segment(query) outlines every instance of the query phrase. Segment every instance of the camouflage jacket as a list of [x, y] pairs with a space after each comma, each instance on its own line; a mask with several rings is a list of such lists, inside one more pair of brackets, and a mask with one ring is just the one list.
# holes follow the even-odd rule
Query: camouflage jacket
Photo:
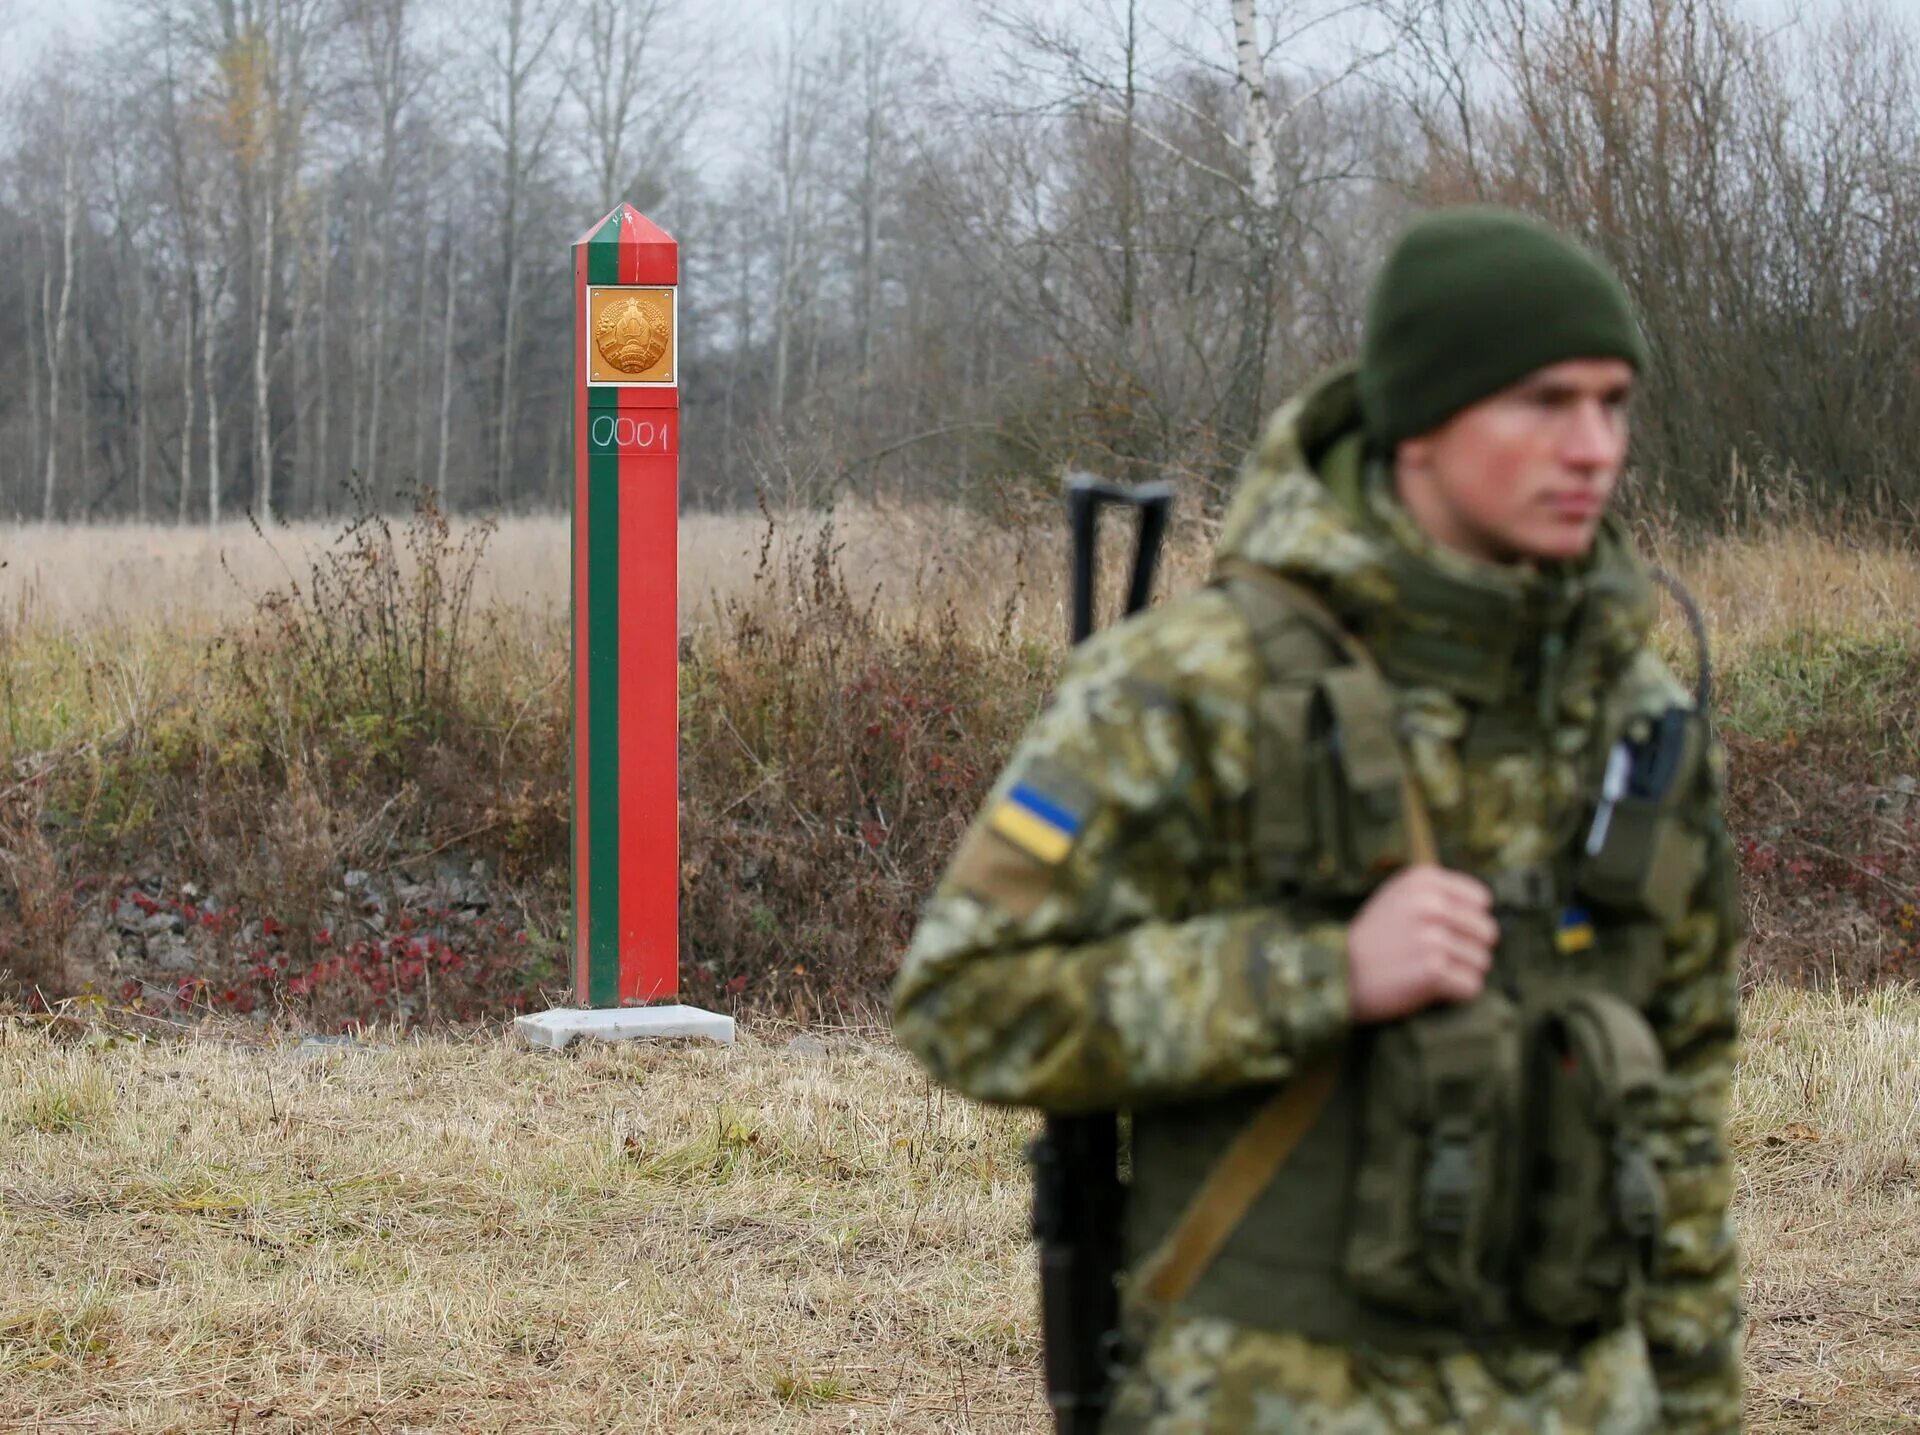
[[[1188, 1103], [1285, 1080], [1348, 1030], [1344, 924], [1263, 894], [1249, 851], [1248, 818], [1263, 667], [1240, 608], [1211, 586], [1101, 632], [1073, 654], [1056, 697], [1027, 734], [927, 907], [895, 987], [895, 1033], [939, 1081], [978, 1099], [1064, 1112]], [[1263, 564], [1314, 590], [1379, 658], [1395, 688], [1400, 736], [1450, 865], [1484, 872], [1550, 859], [1593, 799], [1597, 715], [1626, 689], [1684, 702], [1685, 692], [1646, 645], [1655, 605], [1645, 569], [1615, 524], [1585, 562], [1532, 569], [1489, 566], [1439, 549], [1418, 533], [1381, 474], [1361, 464], [1351, 375], [1340, 375], [1280, 411], [1250, 460], [1220, 536], [1219, 553]], [[1668, 1429], [1738, 1429], [1741, 1315], [1723, 1129], [1736, 1036], [1738, 923], [1719, 805], [1720, 753], [1704, 763], [1690, 819], [1712, 839], [1707, 879], [1665, 935], [1664, 970], [1645, 1011], [1667, 1059], [1656, 1154], [1668, 1197], [1657, 1280], [1641, 1315]], [[1483, 710], [1537, 725], [1542, 740], [1529, 750], [1474, 761], [1461, 739]], [[1475, 656], [1459, 681], [1395, 664], [1396, 636], [1412, 632]], [[1447, 609], [1403, 600], [1409, 572], [1467, 599]]]

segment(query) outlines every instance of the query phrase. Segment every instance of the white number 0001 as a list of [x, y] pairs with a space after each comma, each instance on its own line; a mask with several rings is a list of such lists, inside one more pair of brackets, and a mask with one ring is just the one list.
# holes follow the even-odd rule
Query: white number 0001
[[603, 414], [595, 417], [590, 425], [590, 443], [595, 449], [642, 450], [656, 449], [663, 452], [671, 451], [671, 424]]

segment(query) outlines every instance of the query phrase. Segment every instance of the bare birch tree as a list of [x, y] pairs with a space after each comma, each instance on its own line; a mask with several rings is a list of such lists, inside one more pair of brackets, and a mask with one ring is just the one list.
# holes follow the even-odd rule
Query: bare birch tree
[[[567, 87], [579, 109], [572, 128], [595, 185], [596, 204], [602, 214], [623, 199], [646, 206], [658, 197], [661, 172], [672, 166], [696, 105], [698, 67], [689, 63], [670, 33], [680, 19], [677, 0], [581, 0], [576, 12], [573, 57], [567, 68]], [[645, 161], [637, 160], [640, 145], [645, 145]], [[640, 182], [640, 168], [647, 170], [647, 183]]]
[[451, 510], [448, 479], [452, 399], [453, 358], [456, 330], [455, 325], [458, 289], [455, 265], [456, 250], [452, 226], [446, 228], [444, 243], [444, 312], [441, 329], [438, 413], [438, 442], [435, 483], [435, 491], [442, 506]]
[[395, 227], [398, 221], [396, 197], [400, 162], [401, 127], [406, 109], [418, 96], [425, 76], [415, 63], [409, 40], [409, 0], [364, 0], [353, 19], [377, 128], [377, 183], [368, 199], [375, 214], [371, 225], [376, 235], [368, 301], [372, 308], [366, 379], [365, 480], [378, 491], [384, 454], [382, 445], [388, 382]]
[[564, 85], [553, 72], [557, 40], [567, 10], [555, 0], [503, 0], [494, 13], [498, 26], [483, 49], [488, 89], [484, 101], [484, 123], [498, 147], [500, 296], [494, 410], [493, 495], [496, 502], [506, 498], [515, 451], [516, 381], [526, 228], [525, 209], [535, 177], [546, 165]]
[[830, 97], [834, 92], [833, 61], [818, 10], [789, 5], [787, 32], [770, 59], [778, 96], [770, 137], [776, 215], [770, 416], [776, 424], [784, 420], [793, 395], [793, 363], [798, 333], [813, 297], [809, 280], [818, 222], [824, 140], [827, 135]]
[[[78, 142], [74, 121], [75, 96], [69, 83], [58, 83], [51, 98], [56, 124], [49, 138], [53, 141], [59, 164], [58, 204], [59, 256], [56, 264], [44, 219], [42, 227], [41, 328], [48, 376], [46, 438], [41, 514], [44, 523], [55, 519], [61, 439], [61, 413], [68, 362], [75, 262], [75, 240], [82, 202], [77, 174]], [[55, 276], [58, 272], [57, 301]]]

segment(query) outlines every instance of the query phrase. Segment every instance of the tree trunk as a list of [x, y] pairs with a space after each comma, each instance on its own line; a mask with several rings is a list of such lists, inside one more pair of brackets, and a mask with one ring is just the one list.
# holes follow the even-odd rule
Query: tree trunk
[[79, 205], [74, 173], [73, 142], [69, 127], [63, 123], [62, 210], [62, 276], [57, 307], [51, 309], [51, 272], [42, 273], [43, 330], [49, 374], [47, 440], [42, 501], [42, 522], [53, 522], [58, 474], [59, 426], [71, 301], [74, 260], [74, 239]]
[[135, 472], [136, 517], [144, 525], [149, 517], [152, 402], [148, 390], [151, 330], [153, 325], [152, 305], [147, 286], [143, 259], [136, 248], [129, 258], [130, 273], [134, 287], [135, 327], [135, 350], [133, 358], [133, 418], [136, 448], [134, 464]]
[[388, 373], [388, 339], [392, 291], [395, 180], [398, 119], [404, 99], [401, 87], [401, 62], [404, 50], [405, 0], [398, 0], [383, 16], [384, 32], [381, 36], [379, 93], [381, 114], [380, 224], [375, 286], [368, 443], [368, 480], [375, 492], [385, 492], [385, 455], [381, 446]]
[[431, 283], [432, 249], [424, 233], [419, 239], [420, 259], [412, 309], [415, 339], [408, 390], [414, 396], [411, 406], [412, 454], [407, 478], [417, 488], [425, 485], [427, 414], [425, 385], [431, 349], [428, 317]]
[[1231, 0], [1238, 84], [1242, 99], [1242, 115], [1254, 206], [1259, 212], [1270, 212], [1278, 203], [1278, 164], [1273, 142], [1272, 123], [1262, 59], [1258, 42], [1256, 0]]
[[802, 243], [802, 196], [807, 146], [803, 138], [808, 101], [804, 95], [805, 75], [799, 52], [800, 38], [790, 37], [778, 134], [781, 201], [780, 234], [774, 308], [774, 361], [769, 410], [776, 424], [784, 419], [788, 404]]
[[392, 237], [392, 202], [388, 199], [381, 204], [380, 236], [375, 264], [376, 274], [372, 297], [374, 311], [369, 372], [365, 478], [371, 492], [384, 492], [383, 455], [380, 447], [384, 400], [387, 383], [386, 361]]
[[12, 511], [16, 519], [24, 515], [38, 470], [43, 432], [41, 398], [39, 379], [40, 367], [33, 357], [36, 347], [34, 286], [23, 278], [21, 286], [22, 320], [29, 356], [26, 366], [28, 377], [28, 437], [27, 450], [13, 498]]
[[881, 39], [875, 31], [878, 14], [869, 14], [863, 42], [862, 69], [864, 112], [862, 164], [859, 193], [860, 241], [858, 307], [859, 344], [862, 414], [866, 409], [875, 356], [876, 342], [879, 251], [879, 171], [882, 142], [882, 110], [886, 97], [882, 73]]
[[1272, 320], [1276, 235], [1279, 219], [1278, 168], [1266, 82], [1257, 33], [1258, 23], [1255, 0], [1232, 0], [1238, 87], [1242, 102], [1242, 121], [1250, 184], [1250, 202], [1245, 215], [1249, 274], [1223, 416], [1232, 448], [1251, 440], [1260, 426]]
[[347, 343], [349, 472], [364, 481], [372, 459], [365, 445], [366, 431], [363, 422], [363, 399], [367, 368], [365, 357], [368, 324], [366, 310], [370, 285], [367, 276], [368, 258], [373, 248], [369, 238], [371, 229], [370, 198], [363, 190], [354, 226], [351, 306], [353, 321]]
[[297, 233], [290, 237], [293, 245], [294, 283], [289, 309], [286, 348], [291, 364], [292, 413], [292, 452], [288, 465], [288, 515], [297, 517], [309, 512], [303, 495], [310, 491], [311, 416], [309, 358], [306, 346], [306, 315], [311, 299], [311, 236]]
[[207, 515], [210, 528], [219, 524], [221, 508], [220, 473], [221, 424], [215, 348], [216, 334], [215, 311], [218, 305], [219, 288], [214, 286], [207, 295], [201, 328], [202, 344], [202, 374], [207, 414], [206, 444], [207, 448]]
[[518, 208], [520, 169], [518, 150], [518, 86], [516, 81], [508, 96], [508, 124], [505, 148], [505, 193], [501, 228], [503, 295], [499, 334], [498, 386], [494, 412], [493, 497], [496, 506], [505, 502], [512, 449], [512, 392], [516, 310], [518, 298]]
[[455, 280], [455, 246], [451, 225], [446, 235], [445, 287], [446, 291], [441, 350], [441, 376], [439, 402], [439, 439], [435, 486], [442, 508], [451, 512], [447, 483], [452, 383], [452, 363], [454, 342], [457, 286]]
[[181, 378], [182, 403], [181, 446], [176, 522], [183, 526], [188, 522], [193, 462], [194, 435], [196, 418], [196, 397], [194, 374], [196, 353], [197, 285], [190, 278], [183, 291]]
[[274, 281], [278, 215], [276, 174], [277, 124], [270, 115], [267, 122], [268, 158], [264, 190], [260, 259], [255, 281], [256, 318], [253, 351], [254, 422], [254, 510], [262, 523], [271, 524], [276, 521], [273, 491], [274, 448], [272, 434], [270, 343], [271, 303]]
[[318, 244], [319, 285], [316, 351], [317, 386], [314, 449], [309, 465], [312, 486], [309, 496], [309, 512], [321, 512], [326, 482], [331, 471], [332, 362], [331, 347], [331, 276], [332, 262], [330, 220], [331, 185], [323, 185], [320, 198], [320, 236]]
[[508, 256], [503, 324], [499, 398], [496, 411], [495, 502], [504, 506], [509, 500], [509, 476], [514, 452], [515, 380], [515, 363], [517, 343], [517, 313], [520, 279], [517, 246]]
[[1129, 0], [1126, 15], [1124, 98], [1124, 121], [1122, 130], [1120, 223], [1122, 272], [1117, 319], [1118, 334], [1129, 369], [1136, 311], [1138, 281], [1136, 148], [1138, 133], [1138, 0]]

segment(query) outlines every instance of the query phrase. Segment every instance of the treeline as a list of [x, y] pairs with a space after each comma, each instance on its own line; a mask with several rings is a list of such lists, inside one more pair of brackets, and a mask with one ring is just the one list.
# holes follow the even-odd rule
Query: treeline
[[1217, 489], [1271, 405], [1354, 347], [1366, 279], [1393, 229], [1420, 205], [1475, 198], [1521, 205], [1582, 234], [1622, 269], [1659, 356], [1638, 434], [1643, 491], [1695, 521], [1805, 503], [1903, 512], [1920, 491], [1906, 448], [1920, 416], [1920, 109], [1914, 31], [1864, 3], [1797, 17], [1732, 0], [1333, 0], [1320, 9], [1248, 0], [985, 0], [962, 20], [881, 0], [751, 3], [719, 17], [677, 0], [113, 0], [104, 44], [41, 52], [7, 98], [0, 165], [0, 515], [208, 521], [246, 509], [265, 519], [330, 511], [354, 474], [377, 494], [426, 486], [458, 509], [562, 504], [570, 485], [571, 240], [617, 200], [631, 200], [681, 239], [686, 498], [713, 505], [877, 486], [949, 496], [1006, 476], [1046, 482], [1068, 463]]

